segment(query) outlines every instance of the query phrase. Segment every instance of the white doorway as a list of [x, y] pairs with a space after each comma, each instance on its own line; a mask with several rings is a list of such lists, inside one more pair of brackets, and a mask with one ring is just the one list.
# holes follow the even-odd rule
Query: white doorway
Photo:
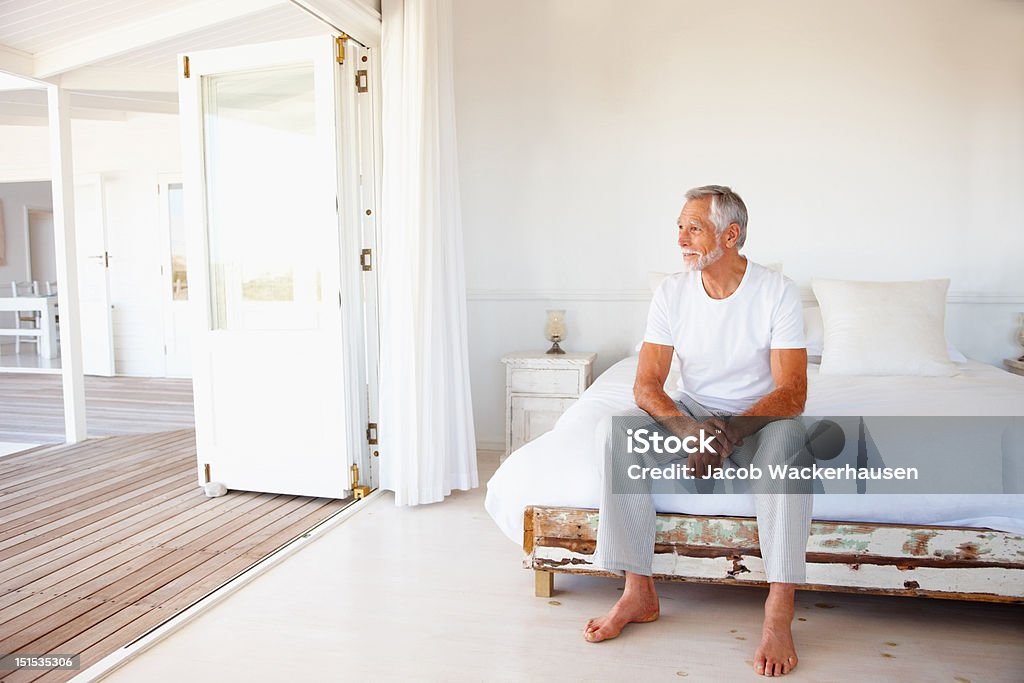
[[38, 282], [42, 285], [47, 282], [54, 283], [57, 277], [53, 219], [53, 212], [49, 209], [26, 207], [25, 212], [25, 221], [28, 233], [29, 263], [28, 280]]
[[184, 207], [184, 188], [180, 175], [161, 175], [158, 185], [162, 262], [160, 267], [163, 334], [164, 377], [172, 378], [191, 378], [188, 306], [189, 296]]
[[200, 481], [215, 480], [233, 489], [338, 498], [351, 494], [351, 465], [359, 466], [362, 484], [370, 485], [368, 407], [364, 312], [362, 306], [362, 219], [368, 209], [359, 202], [359, 138], [354, 57], [341, 64], [335, 36], [326, 36], [190, 53], [178, 79], [183, 134], [185, 205], [192, 360]]

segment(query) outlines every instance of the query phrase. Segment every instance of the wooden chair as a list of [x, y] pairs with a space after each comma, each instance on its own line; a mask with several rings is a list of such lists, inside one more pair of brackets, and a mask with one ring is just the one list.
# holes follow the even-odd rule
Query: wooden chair
[[[15, 311], [15, 329], [40, 329], [40, 314], [36, 311]], [[38, 283], [11, 281], [12, 293], [13, 297], [38, 295]], [[40, 336], [36, 335], [30, 336], [17, 335], [15, 339], [15, 353], [20, 355], [20, 346], [24, 343], [35, 344], [36, 351], [39, 352]]]
[[56, 294], [57, 282], [55, 281], [45, 281], [41, 282], [37, 281], [32, 281], [32, 290], [35, 295], [44, 295], [48, 296]]
[[[44, 281], [41, 288], [47, 296], [56, 295], [57, 293], [57, 281]], [[60, 320], [59, 315], [59, 303], [55, 305], [55, 310], [54, 321], [57, 327], [57, 338], [60, 338], [59, 332], [60, 328], [59, 324]]]

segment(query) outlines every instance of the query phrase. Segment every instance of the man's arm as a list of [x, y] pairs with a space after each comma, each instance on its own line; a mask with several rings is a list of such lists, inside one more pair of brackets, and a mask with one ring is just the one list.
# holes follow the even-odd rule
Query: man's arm
[[[714, 432], [713, 441], [715, 453], [691, 453], [687, 460], [687, 467], [697, 476], [704, 476], [712, 466], [718, 466], [737, 443], [732, 442], [723, 426], [698, 422], [680, 411], [673, 400], [664, 390], [664, 384], [670, 371], [674, 348], [670, 346], [644, 342], [641, 348], [634, 388], [634, 397], [637, 405], [653, 417], [663, 426], [681, 439], [691, 436], [699, 436], [701, 430], [705, 429], [710, 433]], [[715, 427], [722, 430], [715, 433]]]
[[634, 399], [638, 406], [654, 417], [673, 417], [682, 415], [675, 403], [664, 390], [664, 384], [670, 371], [674, 348], [670, 346], [644, 342], [640, 351], [637, 372], [634, 385]]
[[766, 395], [740, 416], [729, 419], [729, 436], [733, 439], [740, 439], [757, 431], [766, 424], [777, 419], [793, 417], [801, 415], [805, 407], [807, 392], [807, 356], [806, 349], [770, 349], [770, 367], [777, 388]]

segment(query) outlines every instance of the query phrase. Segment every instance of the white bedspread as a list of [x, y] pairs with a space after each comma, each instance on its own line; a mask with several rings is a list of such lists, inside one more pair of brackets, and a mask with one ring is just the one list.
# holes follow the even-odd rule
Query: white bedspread
[[[602, 374], [577, 402], [564, 413], [554, 429], [512, 453], [488, 483], [485, 508], [507, 536], [518, 544], [522, 542], [524, 508], [529, 505], [599, 508], [601, 456], [595, 448], [596, 427], [602, 418], [633, 408], [632, 389], [637, 360], [635, 356], [620, 361]], [[809, 365], [809, 391], [805, 414], [823, 416], [862, 415], [931, 416], [1024, 416], [1024, 378], [975, 361], [957, 364], [961, 373], [952, 377], [870, 377], [820, 376], [817, 365]], [[814, 497], [814, 518], [824, 520], [902, 523], [991, 528], [1024, 534], [1024, 495], [993, 494], [965, 495], [828, 494]], [[724, 495], [659, 495], [654, 498], [658, 511], [706, 515], [754, 516], [753, 498], [748, 495], [732, 494]], [[665, 385], [675, 387], [674, 372]]]

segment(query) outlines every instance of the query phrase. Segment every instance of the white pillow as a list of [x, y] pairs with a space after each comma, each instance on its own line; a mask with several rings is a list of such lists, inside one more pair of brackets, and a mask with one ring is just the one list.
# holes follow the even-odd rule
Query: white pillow
[[824, 327], [820, 307], [816, 306], [805, 306], [803, 309], [804, 331], [805, 340], [808, 359], [812, 362], [820, 362], [824, 344]]
[[[806, 343], [808, 356], [811, 362], [820, 362], [824, 344], [824, 326], [820, 306], [812, 305], [803, 309], [805, 339]], [[947, 352], [950, 360], [954, 362], [967, 362], [967, 358], [957, 347], [947, 340]]]
[[927, 280], [912, 282], [864, 282], [814, 279], [812, 287], [821, 309], [824, 331], [824, 343], [820, 374], [853, 375], [891, 375], [950, 376], [956, 374], [957, 368], [950, 362], [945, 340], [944, 325], [948, 279]]

